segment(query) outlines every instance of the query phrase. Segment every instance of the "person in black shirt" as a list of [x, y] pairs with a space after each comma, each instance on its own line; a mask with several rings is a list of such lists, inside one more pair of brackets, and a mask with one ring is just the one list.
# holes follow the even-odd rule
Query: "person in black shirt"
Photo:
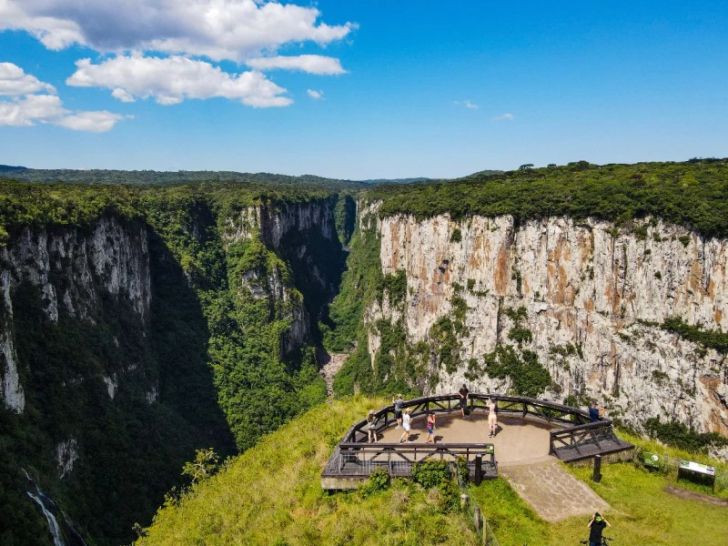
[[589, 541], [589, 546], [600, 546], [602, 543], [602, 534], [604, 529], [611, 526], [608, 521], [597, 512], [596, 512], [589, 522], [587, 526], [590, 530]]
[[403, 400], [403, 394], [399, 394], [392, 400], [394, 408], [394, 413], [397, 423], [397, 429], [402, 429], [402, 422], [403, 414], [402, 410], [404, 401]]
[[462, 387], [459, 391], [460, 403], [461, 414], [464, 419], [466, 416], [465, 412], [467, 407], [467, 403], [469, 396], [469, 391], [464, 383]]
[[597, 402], [593, 402], [589, 410], [589, 414], [590, 422], [596, 422], [600, 420], [604, 414], [604, 410], [599, 408]]

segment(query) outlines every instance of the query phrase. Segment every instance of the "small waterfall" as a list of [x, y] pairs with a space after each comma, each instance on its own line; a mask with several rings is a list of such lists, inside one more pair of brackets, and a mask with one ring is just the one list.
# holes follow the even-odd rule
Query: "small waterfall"
[[[83, 538], [76, 529], [73, 523], [55, 503], [55, 502], [44, 494], [25, 469], [20, 468], [28, 481], [29, 489], [26, 493], [41, 509], [48, 523], [49, 528], [53, 538], [53, 542], [54, 546], [87, 546]], [[54, 512], [58, 515], [57, 519]]]
[[47, 509], [40, 497], [28, 491], [27, 494], [35, 503], [39, 505], [43, 513], [47, 520], [53, 539], [54, 546], [66, 546], [61, 537], [61, 530], [54, 515]]

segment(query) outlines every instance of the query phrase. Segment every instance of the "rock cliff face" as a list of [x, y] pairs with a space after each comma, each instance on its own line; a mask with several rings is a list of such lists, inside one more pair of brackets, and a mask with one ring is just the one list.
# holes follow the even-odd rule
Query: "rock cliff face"
[[[230, 421], [245, 419], [236, 406], [251, 397], [270, 414], [256, 387], [268, 358], [280, 367], [278, 401], [286, 394], [290, 411], [301, 411], [291, 387], [304, 346], [316, 344], [318, 314], [338, 286], [345, 257], [334, 223], [336, 196], [295, 203], [262, 204], [245, 208], [237, 216], [217, 217], [220, 209], [203, 200], [186, 202], [177, 209], [158, 208], [145, 219], [127, 220], [106, 214], [85, 226], [22, 227], [14, 230], [0, 254], [0, 432], [11, 444], [0, 443], [0, 455], [11, 469], [18, 465], [28, 469], [67, 514], [82, 525], [96, 544], [127, 543], [133, 522], [149, 520], [169, 489], [180, 484], [180, 469], [199, 449], [213, 446], [222, 457], [233, 453], [236, 440]], [[251, 425], [249, 445], [270, 428], [270, 415], [263, 415], [268, 421]], [[0, 490], [10, 491], [12, 503], [30, 503], [24, 491], [12, 489], [0, 479]], [[308, 377], [295, 376], [295, 387], [303, 388], [317, 380], [315, 361]], [[245, 322], [248, 311], [255, 315], [253, 322]], [[254, 380], [240, 381], [245, 372]]]
[[285, 314], [274, 318], [279, 319], [290, 319], [290, 326], [283, 335], [282, 348], [284, 354], [291, 353], [311, 337], [312, 313], [316, 319], [321, 305], [335, 295], [343, 266], [343, 253], [335, 228], [334, 215], [335, 199], [321, 199], [299, 204], [285, 204], [252, 206], [243, 210], [238, 217], [228, 218], [226, 222], [227, 228], [222, 240], [228, 245], [244, 240], [259, 239], [287, 261], [293, 275], [292, 283], [286, 283], [281, 272], [276, 269], [265, 272], [255, 269], [247, 271], [241, 280], [242, 285], [254, 298], [268, 298], [273, 309], [285, 309]]
[[149, 258], [146, 230], [143, 225], [124, 224], [113, 218], [101, 218], [90, 231], [77, 228], [67, 228], [55, 230], [23, 228], [13, 242], [0, 252], [0, 285], [3, 291], [2, 326], [0, 336], [4, 366], [0, 366], [4, 404], [21, 414], [25, 403], [23, 387], [19, 377], [13, 320], [14, 308], [14, 296], [17, 288], [24, 284], [32, 286], [40, 296], [40, 303], [48, 320], [57, 324], [60, 314], [80, 320], [93, 322], [104, 296], [127, 300], [143, 328], [148, 321], [151, 292]]
[[[571, 395], [578, 399], [595, 398], [606, 405], [610, 414], [639, 429], [648, 417], [676, 420], [702, 431], [728, 434], [728, 369], [724, 355], [705, 349], [659, 327], [665, 320], [676, 315], [688, 324], [725, 331], [728, 324], [728, 245], [725, 240], [703, 239], [689, 230], [647, 218], [619, 231], [611, 224], [591, 219], [577, 222], [567, 218], [554, 218], [517, 225], [510, 216], [491, 218], [475, 217], [457, 222], [444, 215], [421, 221], [405, 215], [377, 220], [377, 231], [381, 239], [380, 258], [384, 275], [405, 271], [408, 289], [402, 305], [393, 305], [388, 298], [371, 304], [364, 317], [370, 325], [383, 318], [391, 322], [402, 321], [409, 344], [431, 340], [433, 326], [441, 317], [453, 315], [453, 298], [460, 297], [467, 304], [463, 328], [458, 334], [459, 367], [451, 373], [432, 367], [430, 373], [437, 376], [435, 392], [453, 392], [465, 381], [473, 389], [503, 392], [511, 386], [510, 379], [493, 379], [485, 373], [468, 373], [468, 361], [471, 371], [482, 366], [484, 357], [499, 344], [517, 345], [510, 333], [516, 325], [504, 310], [525, 307], [526, 313], [518, 328], [531, 332], [519, 345], [536, 353], [554, 381], [542, 396], [560, 401]], [[381, 341], [374, 327], [369, 336], [369, 349], [374, 355]]]

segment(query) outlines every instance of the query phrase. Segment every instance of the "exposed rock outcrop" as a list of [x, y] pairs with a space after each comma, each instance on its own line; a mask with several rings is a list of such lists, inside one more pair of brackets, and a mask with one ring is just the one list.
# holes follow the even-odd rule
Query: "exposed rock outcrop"
[[[728, 245], [725, 240], [705, 239], [687, 229], [648, 218], [617, 230], [612, 224], [592, 219], [577, 221], [564, 217], [517, 224], [512, 217], [473, 217], [457, 222], [444, 215], [421, 221], [407, 215], [377, 219], [383, 274], [406, 271], [407, 292], [403, 306], [392, 306], [388, 298], [370, 305], [364, 318], [369, 325], [382, 318], [395, 322], [401, 315], [409, 344], [427, 340], [432, 327], [439, 318], [453, 313], [453, 297], [457, 295], [467, 303], [464, 334], [459, 335], [461, 365], [455, 373], [438, 370], [437, 392], [450, 392], [465, 381], [480, 390], [506, 390], [510, 383], [481, 374], [473, 381], [466, 381], [466, 364], [471, 358], [480, 361], [500, 343], [514, 344], [507, 336], [515, 324], [502, 311], [524, 307], [528, 310], [521, 327], [530, 330], [532, 339], [524, 343], [548, 369], [554, 383], [544, 396], [561, 400], [570, 395], [597, 398], [608, 407], [611, 415], [639, 428], [649, 416], [679, 421], [700, 431], [728, 434], [728, 368], [723, 355], [707, 350], [658, 326], [669, 317], [678, 316], [688, 324], [725, 331], [728, 326]], [[380, 346], [377, 332], [372, 327], [368, 341], [372, 353]]]
[[[0, 253], [0, 286], [3, 296], [3, 304], [0, 308], [0, 351], [4, 358], [4, 366], [0, 366], [4, 404], [20, 414], [24, 408], [24, 393], [18, 368], [13, 320], [14, 295], [17, 287], [27, 282], [39, 293], [43, 310], [50, 322], [58, 322], [60, 314], [64, 313], [73, 319], [93, 321], [104, 297], [123, 298], [129, 303], [142, 325], [148, 322], [151, 295], [149, 257], [146, 228], [141, 224], [126, 223], [112, 217], [102, 217], [89, 229], [74, 227], [46, 229], [23, 228]], [[108, 393], [113, 398], [113, 389]]]

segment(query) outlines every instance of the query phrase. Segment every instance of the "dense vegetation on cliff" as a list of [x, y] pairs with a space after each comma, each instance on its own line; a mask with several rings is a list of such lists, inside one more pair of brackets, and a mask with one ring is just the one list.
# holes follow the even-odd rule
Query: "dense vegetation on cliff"
[[632, 219], [652, 215], [670, 223], [687, 226], [707, 236], [728, 237], [728, 159], [671, 163], [640, 163], [632, 165], [595, 165], [582, 161], [559, 167], [520, 170], [494, 175], [474, 175], [454, 182], [406, 187], [379, 187], [369, 193], [370, 199], [383, 199], [380, 215], [411, 214], [420, 219], [441, 214], [449, 214], [454, 218], [476, 215], [492, 217], [507, 214], [523, 220], [553, 216], [568, 216], [576, 219], [594, 217], [622, 224]]
[[[144, 186], [157, 185], [174, 185], [196, 183], [235, 183], [241, 185], [260, 185], [317, 187], [333, 190], [352, 189], [363, 189], [374, 183], [386, 183], [388, 180], [361, 182], [328, 178], [312, 175], [292, 176], [269, 173], [246, 173], [231, 171], [139, 171], [92, 169], [85, 170], [73, 169], [33, 169], [0, 165], [0, 176], [26, 182], [41, 183], [54, 183], [91, 184], [110, 185], [114, 184]], [[418, 181], [423, 179], [413, 179], [410, 181]]]
[[[7, 508], [0, 529], [3, 544], [43, 544], [29, 529], [46, 527], [25, 494], [20, 466], [25, 467], [39, 484], [76, 522], [93, 544], [116, 544], [129, 540], [133, 521], [147, 522], [167, 491], [180, 482], [179, 468], [201, 447], [214, 447], [222, 457], [253, 446], [257, 439], [324, 399], [326, 390], [315, 359], [316, 326], [300, 346], [285, 343], [296, 313], [316, 317], [334, 289], [344, 265], [342, 242], [353, 225], [351, 198], [318, 189], [245, 187], [222, 184], [138, 188], [123, 186], [35, 185], [0, 181], [0, 232], [3, 245], [13, 246], [23, 229], [59, 234], [71, 229], [90, 234], [99, 218], [114, 218], [124, 226], [141, 228], [148, 238], [151, 279], [151, 315], [145, 323], [123, 298], [106, 297], [88, 320], [79, 320], [61, 311], [58, 322], [48, 320], [38, 288], [27, 282], [13, 290], [15, 342], [26, 399], [26, 410], [20, 415], [0, 406], [0, 453], [8, 477], [0, 485], [0, 499]], [[277, 250], [266, 244], [257, 227], [239, 225], [247, 207], [261, 205], [272, 211], [295, 205], [317, 204], [330, 211], [342, 233], [329, 241], [311, 229], [283, 237]], [[72, 472], [60, 479], [54, 458], [57, 446], [71, 438], [78, 458]], [[308, 278], [306, 258], [317, 251], [321, 279], [317, 283]], [[113, 400], [106, 391], [108, 378], [120, 378]], [[242, 280], [245, 276], [259, 283], [263, 298]], [[234, 239], [229, 230], [246, 229], [249, 236]], [[61, 272], [52, 278], [54, 283], [66, 283]]]

